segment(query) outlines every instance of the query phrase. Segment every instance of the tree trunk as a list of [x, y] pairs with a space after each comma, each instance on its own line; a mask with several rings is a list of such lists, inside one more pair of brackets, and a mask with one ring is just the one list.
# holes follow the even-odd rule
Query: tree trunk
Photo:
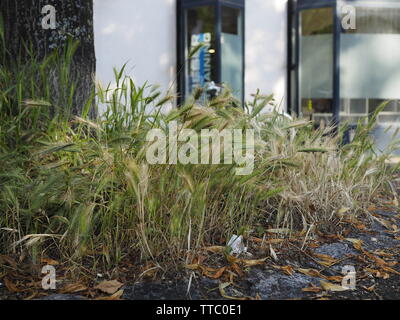
[[[73, 57], [69, 72], [70, 79], [74, 82], [76, 87], [73, 99], [72, 112], [78, 115], [94, 91], [94, 76], [96, 63], [94, 45], [93, 16], [93, 0], [1, 0], [0, 11], [4, 21], [4, 32], [6, 55], [6, 63], [19, 63], [30, 62], [24, 44], [30, 47], [40, 61], [55, 50], [63, 51], [68, 42], [68, 39], [79, 40], [79, 45]], [[42, 22], [47, 17], [50, 11], [42, 13], [42, 9], [49, 4], [55, 8], [55, 24], [53, 28], [43, 27]], [[55, 85], [52, 89], [55, 96], [62, 90]], [[60, 77], [54, 69], [54, 76], [55, 80]], [[94, 115], [93, 109], [90, 115]]]

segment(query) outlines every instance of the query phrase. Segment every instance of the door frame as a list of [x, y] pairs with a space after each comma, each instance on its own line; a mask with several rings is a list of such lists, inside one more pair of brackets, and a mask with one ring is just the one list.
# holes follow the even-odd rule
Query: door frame
[[[288, 0], [288, 7], [288, 65], [287, 78], [288, 88], [287, 92], [288, 98], [288, 109], [289, 113], [296, 113], [297, 115], [301, 115], [300, 86], [300, 37], [301, 31], [300, 18], [300, 14], [303, 10], [323, 8], [333, 8], [333, 59], [332, 82], [333, 86], [332, 107], [332, 118], [335, 125], [339, 123], [340, 101], [340, 41], [341, 25], [339, 7], [336, 0], [321, 0], [317, 1], [303, 0]], [[294, 107], [291, 103], [292, 99], [292, 86], [294, 86], [294, 92], [295, 96], [294, 101]], [[295, 82], [293, 85], [291, 77], [293, 71], [295, 74]], [[294, 26], [294, 38], [295, 44], [292, 43], [293, 36], [292, 32]], [[294, 48], [294, 64], [292, 63], [293, 59], [292, 53]], [[293, 15], [295, 15], [294, 20]]]

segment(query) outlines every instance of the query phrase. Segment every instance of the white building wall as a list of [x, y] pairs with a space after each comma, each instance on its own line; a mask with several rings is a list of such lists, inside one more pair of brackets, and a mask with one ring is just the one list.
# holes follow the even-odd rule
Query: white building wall
[[250, 94], [255, 93], [258, 87], [263, 94], [274, 94], [277, 102], [285, 111], [286, 105], [285, 97], [286, 95], [286, 64], [287, 12], [287, 0], [246, 0], [246, 13], [245, 32], [246, 40], [245, 47], [246, 53], [245, 86], [246, 98], [250, 99]]
[[[95, 45], [97, 61], [97, 78], [105, 85], [114, 81], [113, 67], [121, 68], [124, 63], [128, 61], [127, 73], [133, 77], [137, 84], [141, 84], [147, 81], [151, 84], [159, 84], [163, 90], [169, 89], [176, 77], [176, 0], [94, 0]], [[263, 94], [275, 93], [278, 104], [283, 100], [285, 95], [286, 55], [286, 0], [246, 0], [246, 39], [245, 48], [246, 52], [245, 89], [246, 99], [259, 88]]]
[[134, 79], [136, 84], [142, 84], [146, 81], [150, 84], [159, 84], [163, 90], [168, 90], [176, 76], [176, 7], [175, 0], [94, 0], [94, 14], [95, 46], [97, 62], [97, 79], [105, 85], [114, 83], [113, 67], [120, 68], [128, 61], [126, 72]]

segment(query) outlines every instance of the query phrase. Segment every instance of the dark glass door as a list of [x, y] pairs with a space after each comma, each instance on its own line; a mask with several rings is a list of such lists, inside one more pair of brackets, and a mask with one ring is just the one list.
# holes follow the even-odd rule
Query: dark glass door
[[300, 88], [299, 92], [300, 98], [300, 110], [303, 116], [308, 117], [317, 123], [327, 123], [331, 122], [333, 114], [333, 50], [334, 39], [333, 35], [334, 25], [334, 10], [329, 6], [324, 8], [306, 9], [299, 12], [300, 35], [299, 40], [299, 76]]
[[210, 96], [206, 93], [213, 89], [225, 86], [231, 90], [233, 94], [238, 100], [243, 101], [244, 97], [244, 0], [232, 0], [228, 1], [222, 0], [179, 0], [178, 5], [178, 69], [180, 104], [198, 88], [204, 89], [204, 97]]
[[[216, 43], [216, 27], [215, 6], [203, 6], [201, 7], [187, 9], [186, 14], [186, 23], [187, 27], [186, 32], [186, 58], [187, 62], [186, 66], [185, 87], [185, 91], [190, 94], [198, 87], [204, 87], [213, 81], [218, 83], [217, 66]], [[196, 48], [202, 44], [202, 47], [193, 54]]]

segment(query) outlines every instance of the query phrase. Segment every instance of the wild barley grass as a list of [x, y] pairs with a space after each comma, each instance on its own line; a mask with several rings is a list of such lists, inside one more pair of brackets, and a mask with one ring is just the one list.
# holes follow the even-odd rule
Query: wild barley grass
[[[386, 167], [385, 162], [390, 153], [376, 154], [369, 134], [375, 123], [374, 115], [365, 127], [360, 122], [354, 141], [349, 145], [340, 145], [343, 129], [336, 135], [332, 135], [332, 128], [315, 129], [311, 123], [303, 119], [289, 119], [276, 112], [268, 113], [262, 112], [266, 107], [274, 104], [272, 96], [263, 96], [259, 93], [243, 108], [237, 108], [238, 103], [226, 89], [221, 96], [205, 104], [200, 101], [201, 93], [196, 93], [180, 108], [165, 113], [160, 110], [175, 98], [170, 94], [163, 95], [157, 88], [146, 84], [139, 87], [122, 71], [115, 72], [117, 89], [98, 88], [97, 103], [107, 109], [100, 119], [88, 119], [89, 101], [80, 116], [71, 117], [68, 97], [74, 92], [65, 82], [61, 87], [66, 91], [59, 94], [61, 104], [51, 103], [51, 86], [43, 74], [54, 57], [41, 63], [33, 63], [14, 74], [2, 67], [0, 75], [0, 165], [0, 251], [14, 253], [29, 252], [33, 258], [43, 254], [79, 261], [84, 257], [114, 265], [131, 252], [138, 254], [138, 259], [150, 259], [156, 262], [178, 262], [186, 257], [189, 252], [207, 244], [220, 244], [234, 234], [242, 233], [260, 235], [270, 226], [313, 233], [313, 226], [322, 221], [335, 221], [347, 216], [363, 214], [373, 199], [387, 187], [395, 168]], [[198, 132], [202, 129], [255, 129], [255, 170], [250, 176], [236, 176], [234, 165], [148, 165], [145, 155], [148, 145], [145, 138], [149, 130], [156, 128], [165, 130], [171, 121], [177, 121], [181, 127], [194, 129]], [[66, 79], [69, 68], [64, 65]]]

